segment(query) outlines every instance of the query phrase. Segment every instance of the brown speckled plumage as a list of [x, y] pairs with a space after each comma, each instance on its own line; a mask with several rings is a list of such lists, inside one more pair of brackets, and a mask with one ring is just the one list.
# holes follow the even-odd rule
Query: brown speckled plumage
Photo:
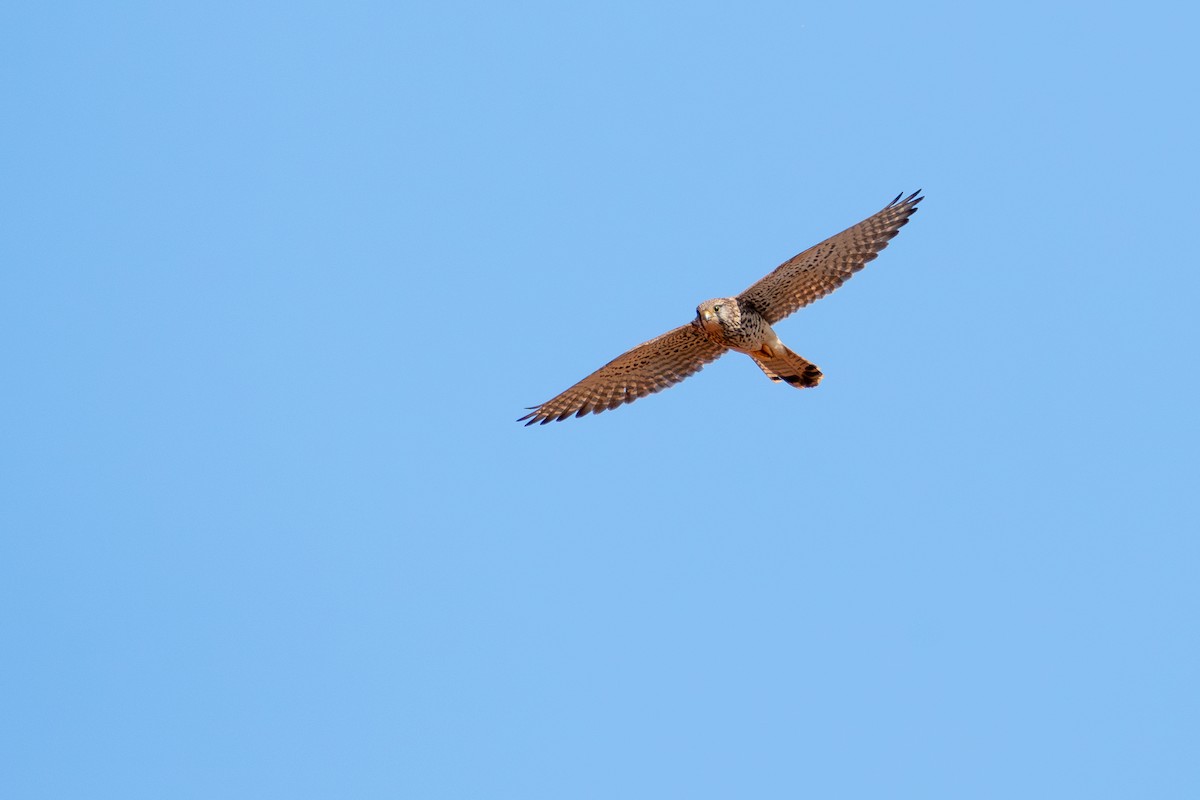
[[823, 375], [817, 367], [785, 347], [770, 326], [791, 313], [835, 290], [881, 251], [911, 217], [922, 198], [917, 191], [902, 200], [901, 195], [876, 214], [792, 258], [734, 298], [715, 298], [699, 305], [695, 320], [635, 347], [518, 420], [530, 425], [605, 411], [676, 384], [731, 349], [750, 355], [769, 378], [801, 388], [817, 385]]

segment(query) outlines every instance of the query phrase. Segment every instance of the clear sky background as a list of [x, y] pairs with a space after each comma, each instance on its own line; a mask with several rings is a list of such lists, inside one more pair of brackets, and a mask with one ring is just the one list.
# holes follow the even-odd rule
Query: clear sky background
[[[711, 3], [441, 3], [22, 3], [0, 11], [4, 120], [0, 196], [0, 528], [0, 795], [12, 798], [1107, 798], [1200, 796], [1198, 468], [1197, 15], [1157, 3]], [[776, 326], [784, 340], [826, 372], [820, 388], [801, 392], [769, 383], [745, 357], [726, 357], [674, 389], [601, 416], [527, 430], [513, 420], [633, 345], [690, 319], [699, 300], [738, 292], [783, 260], [920, 187], [928, 199], [884, 254], [835, 294]]]

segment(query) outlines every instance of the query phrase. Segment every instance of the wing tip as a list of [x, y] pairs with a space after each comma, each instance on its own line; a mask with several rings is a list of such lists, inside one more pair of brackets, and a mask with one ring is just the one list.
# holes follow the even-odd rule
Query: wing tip
[[895, 197], [885, 208], [902, 207], [907, 207], [912, 208], [915, 212], [915, 206], [923, 200], [922, 189], [919, 189], [905, 197], [903, 191]]
[[545, 425], [551, 422], [560, 422], [573, 417], [578, 418], [590, 413], [599, 413], [605, 409], [586, 406], [577, 409], [571, 408], [558, 414], [552, 411], [547, 411], [544, 406], [527, 407], [530, 413], [518, 418], [516, 422], [524, 422], [524, 427], [535, 425]]

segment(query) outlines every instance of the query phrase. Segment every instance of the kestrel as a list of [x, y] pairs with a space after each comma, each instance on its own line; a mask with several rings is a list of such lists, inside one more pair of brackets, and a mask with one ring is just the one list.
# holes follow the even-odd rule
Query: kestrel
[[676, 384], [731, 349], [749, 355], [773, 382], [783, 381], [797, 388], [815, 387], [823, 377], [820, 369], [782, 344], [771, 325], [836, 289], [881, 252], [915, 212], [917, 205], [923, 198], [918, 191], [901, 200], [901, 194], [876, 214], [792, 258], [737, 296], [701, 302], [692, 321], [631, 349], [554, 398], [533, 408], [517, 421], [544, 424], [612, 409]]

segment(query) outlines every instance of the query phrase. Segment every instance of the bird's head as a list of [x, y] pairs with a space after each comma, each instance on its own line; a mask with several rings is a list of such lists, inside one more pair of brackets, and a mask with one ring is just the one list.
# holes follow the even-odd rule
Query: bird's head
[[737, 327], [740, 323], [740, 309], [735, 298], [718, 298], [703, 302], [697, 308], [697, 320], [702, 328], [716, 332], [732, 327]]

